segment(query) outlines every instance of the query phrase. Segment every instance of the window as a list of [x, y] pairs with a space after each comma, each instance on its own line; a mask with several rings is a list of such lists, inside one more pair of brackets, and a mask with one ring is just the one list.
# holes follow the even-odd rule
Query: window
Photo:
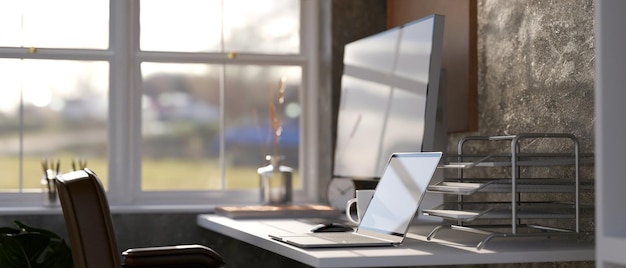
[[0, 166], [4, 171], [0, 178], [0, 200], [11, 200], [16, 204], [39, 204], [43, 203], [42, 162], [60, 163], [60, 172], [70, 171], [79, 159], [100, 176], [108, 190], [112, 205], [250, 203], [258, 201], [259, 178], [256, 169], [266, 164], [265, 155], [274, 153], [274, 132], [270, 126], [270, 113], [281, 120], [282, 131], [278, 143], [277, 153], [285, 156], [284, 164], [295, 168], [295, 196], [304, 200], [315, 198], [314, 178], [305, 178], [316, 162], [304, 153], [315, 135], [302, 135], [306, 130], [316, 128], [314, 118], [315, 105], [316, 45], [316, 0], [271, 0], [255, 1], [229, 0], [202, 0], [90, 1], [66, 0], [53, 2], [36, 0], [14, 0], [0, 2], [0, 35], [10, 37], [0, 40], [0, 87]]

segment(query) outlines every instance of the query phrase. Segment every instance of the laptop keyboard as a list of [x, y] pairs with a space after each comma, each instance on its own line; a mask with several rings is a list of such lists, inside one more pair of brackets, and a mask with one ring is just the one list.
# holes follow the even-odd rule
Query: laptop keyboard
[[356, 234], [351, 232], [330, 232], [328, 233], [313, 233], [312, 235], [316, 237], [320, 238], [339, 243], [345, 243], [346, 241], [353, 242], [363, 243], [370, 242], [380, 242], [380, 239], [373, 238], [361, 235]]

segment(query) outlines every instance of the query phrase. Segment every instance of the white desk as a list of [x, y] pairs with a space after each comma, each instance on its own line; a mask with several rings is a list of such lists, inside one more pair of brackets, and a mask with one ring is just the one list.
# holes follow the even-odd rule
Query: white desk
[[546, 238], [496, 238], [490, 241], [483, 250], [478, 250], [474, 247], [484, 237], [464, 232], [449, 230], [443, 230], [431, 241], [426, 241], [425, 236], [432, 230], [433, 226], [414, 226], [402, 245], [395, 247], [380, 247], [329, 249], [303, 249], [270, 239], [267, 234], [284, 234], [308, 232], [314, 224], [322, 221], [308, 220], [276, 219], [235, 220], [220, 216], [207, 214], [198, 216], [197, 221], [199, 226], [265, 249], [314, 267], [358, 267], [443, 265], [509, 263], [550, 262], [577, 261], [592, 261], [595, 257], [594, 242], [578, 242], [570, 238], [555, 237], [550, 239]]

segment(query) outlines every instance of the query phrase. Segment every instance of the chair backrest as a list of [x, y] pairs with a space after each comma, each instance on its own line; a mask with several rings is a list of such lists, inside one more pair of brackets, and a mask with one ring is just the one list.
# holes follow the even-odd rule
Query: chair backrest
[[121, 268], [121, 254], [118, 249], [109, 207], [103, 186], [94, 172], [86, 168], [57, 176], [57, 183], [59, 198], [63, 211], [75, 268]]

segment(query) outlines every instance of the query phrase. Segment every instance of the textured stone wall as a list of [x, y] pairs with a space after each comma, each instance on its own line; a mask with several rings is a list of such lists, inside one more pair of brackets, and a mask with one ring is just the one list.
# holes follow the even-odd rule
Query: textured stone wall
[[[526, 0], [478, 0], [478, 53], [479, 135], [505, 135], [526, 132], [565, 132], [574, 134], [580, 139], [582, 151], [593, 152], [594, 105], [593, 101], [594, 67], [593, 0], [536, 1]], [[461, 133], [450, 136], [450, 151], [456, 152], [456, 142], [459, 137], [469, 133]]]

